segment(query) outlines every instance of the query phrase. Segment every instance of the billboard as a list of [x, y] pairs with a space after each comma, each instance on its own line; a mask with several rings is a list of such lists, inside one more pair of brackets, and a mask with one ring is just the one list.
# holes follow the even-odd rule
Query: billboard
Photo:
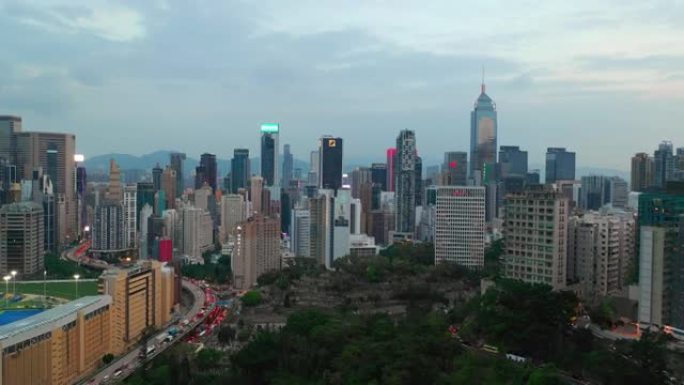
[[279, 124], [277, 123], [263, 123], [265, 124], [261, 124], [261, 132], [264, 133], [278, 133], [279, 131]]

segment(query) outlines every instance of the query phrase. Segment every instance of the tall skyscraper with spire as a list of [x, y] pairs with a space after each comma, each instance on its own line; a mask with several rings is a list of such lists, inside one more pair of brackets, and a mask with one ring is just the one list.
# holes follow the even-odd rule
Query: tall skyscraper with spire
[[484, 73], [481, 88], [481, 93], [475, 102], [473, 111], [471, 113], [471, 130], [470, 153], [470, 176], [477, 181], [481, 181], [483, 172], [487, 169], [493, 169], [497, 161], [497, 115], [496, 106], [492, 99], [485, 93]]

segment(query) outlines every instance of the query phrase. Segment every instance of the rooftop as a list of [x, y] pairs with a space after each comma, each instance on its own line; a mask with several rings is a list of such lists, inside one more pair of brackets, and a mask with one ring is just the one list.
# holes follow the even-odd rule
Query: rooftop
[[26, 213], [39, 210], [42, 211], [43, 209], [42, 205], [37, 203], [33, 202], [26, 201], [28, 202], [17, 202], [9, 204], [4, 205], [0, 208], [0, 212], [5, 213]]

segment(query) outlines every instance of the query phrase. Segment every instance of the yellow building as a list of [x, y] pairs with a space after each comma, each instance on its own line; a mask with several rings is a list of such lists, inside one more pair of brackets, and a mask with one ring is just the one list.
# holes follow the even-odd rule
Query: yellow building
[[0, 327], [0, 348], [2, 352], [0, 363], [0, 385], [69, 385], [101, 365], [103, 355], [110, 353], [110, 329], [111, 297], [105, 295], [84, 297], [24, 319]]
[[158, 329], [162, 328], [171, 320], [171, 316], [174, 309], [174, 275], [173, 268], [156, 261], [142, 261], [132, 267], [107, 269], [102, 275], [99, 282], [99, 293], [110, 295], [112, 299], [112, 305], [111, 340], [112, 352], [116, 355], [123, 353], [132, 345], [139, 341], [145, 330], [149, 328]]

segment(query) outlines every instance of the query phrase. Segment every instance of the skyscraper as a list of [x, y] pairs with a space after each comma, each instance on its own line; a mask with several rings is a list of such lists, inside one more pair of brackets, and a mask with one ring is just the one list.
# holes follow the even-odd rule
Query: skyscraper
[[170, 209], [175, 208], [176, 192], [177, 186], [177, 177], [176, 172], [171, 166], [167, 166], [164, 170], [162, 174], [161, 183], [161, 188], [164, 193], [164, 197], [166, 201], [165, 208]]
[[280, 224], [278, 220], [258, 214], [237, 226], [235, 246], [231, 263], [231, 269], [233, 273], [233, 285], [239, 289], [247, 289], [255, 284], [258, 277], [266, 272], [280, 269]]
[[121, 172], [119, 168], [114, 159], [110, 159], [109, 168], [109, 182], [107, 188], [106, 198], [112, 201], [121, 202], [123, 199], [123, 192], [121, 182]]
[[[173, 194], [173, 197], [179, 196], [178, 197], [182, 196], [185, 184], [183, 166], [183, 164], [186, 158], [186, 154], [184, 153], [175, 152], [170, 154], [170, 166], [173, 171], [174, 169], [175, 181], [175, 190]], [[168, 190], [167, 193], [168, 196]]]
[[42, 205], [34, 202], [21, 202], [4, 205], [0, 210], [0, 271], [6, 274], [13, 270], [17, 271], [22, 275], [30, 275], [42, 271], [44, 266], [44, 222]]
[[395, 224], [397, 232], [411, 234], [415, 231], [416, 183], [416, 170], [417, 154], [415, 133], [410, 130], [402, 130], [399, 134], [396, 141], [396, 153], [394, 159], [394, 184], [396, 195], [395, 203], [396, 207], [395, 212]]
[[200, 165], [196, 169], [197, 171], [196, 176], [195, 189], [201, 188], [204, 183], [208, 184], [212, 188], [212, 192], [216, 192], [217, 182], [217, 168], [216, 155], [207, 153], [203, 153], [200, 158]]
[[249, 150], [241, 148], [236, 148], [231, 162], [231, 193], [236, 194], [239, 189], [248, 187], [249, 180], [251, 173], [250, 167]]
[[655, 174], [653, 158], [652, 158], [646, 153], [636, 153], [631, 160], [631, 191], [642, 192], [654, 185], [654, 178]]
[[155, 167], [153, 168], [152, 173], [153, 177], [152, 179], [155, 192], [160, 190], [161, 188], [161, 176], [163, 172], [163, 170], [158, 163], [157, 163]]
[[386, 163], [373, 163], [371, 166], [371, 180], [374, 185], [379, 185], [382, 191], [387, 191], [388, 168]]
[[436, 213], [435, 218], [434, 233], [435, 263], [451, 262], [472, 268], [482, 268], [484, 264], [485, 236], [485, 188], [478, 186], [438, 186], [430, 188], [428, 192], [429, 200], [435, 199], [427, 204], [434, 204]]
[[552, 183], [563, 180], [575, 180], [575, 164], [576, 158], [574, 152], [569, 152], [564, 148], [548, 148], [546, 155], [546, 176], [545, 183]]
[[503, 271], [506, 278], [518, 279], [526, 282], [546, 284], [556, 289], [564, 289], [566, 284], [567, 234], [567, 225], [569, 209], [569, 203], [567, 199], [547, 185], [537, 185], [528, 187], [522, 194], [510, 194], [505, 198], [504, 213], [504, 240]]
[[292, 153], [290, 151], [290, 147], [289, 143], [284, 145], [283, 161], [283, 165], [282, 169], [283, 171], [283, 175], [281, 185], [285, 188], [289, 187], [290, 182], [293, 178], [293, 162], [294, 162]]
[[663, 141], [654, 153], [654, 185], [659, 188], [664, 188], [667, 181], [673, 180], [674, 166], [674, 156], [672, 143], [668, 141]]
[[123, 187], [123, 198], [124, 220], [124, 228], [125, 246], [129, 249], [135, 249], [137, 245], [137, 227], [139, 213], [137, 211], [137, 185], [127, 185]]
[[511, 176], [517, 176], [526, 177], [528, 170], [528, 155], [527, 151], [521, 151], [519, 146], [501, 146], [499, 152], [500, 174], [501, 179]]
[[92, 251], [96, 254], [114, 254], [126, 250], [125, 218], [122, 201], [108, 201], [99, 205], [95, 208], [95, 214], [92, 235]]
[[396, 152], [396, 148], [389, 148], [386, 150], [387, 166], [387, 187], [385, 191], [391, 192], [395, 191], [395, 180], [394, 176], [395, 168], [394, 164], [395, 160]]
[[454, 186], [463, 186], [467, 185], [468, 164], [466, 152], [461, 152], [454, 151], [444, 153], [444, 162], [442, 166], [442, 184]]
[[325, 136], [319, 139], [319, 154], [320, 160], [319, 164], [320, 170], [319, 180], [320, 178], [319, 188], [336, 190], [342, 187], [343, 142], [342, 138], [338, 138], [330, 136]]
[[598, 210], [609, 201], [608, 178], [598, 175], [591, 175], [589, 176], [582, 176], [581, 181], [580, 198], [579, 205], [582, 210]]
[[[137, 189], [136, 196], [136, 213], [137, 217], [136, 222], [136, 227], [139, 231], [141, 227], [140, 213], [144, 206], [147, 205], [151, 208], [155, 207], [155, 190], [154, 186], [152, 182], [138, 182], [136, 188]], [[162, 186], [161, 183], [161, 176], [160, 179], [160, 186]], [[158, 215], [162, 215], [159, 211]], [[159, 190], [163, 192], [165, 190]]]
[[279, 149], [278, 137], [279, 135], [279, 124], [270, 123], [261, 125], [261, 170], [261, 175], [264, 180], [265, 186], [273, 186], [280, 182], [278, 175]]
[[235, 229], [238, 224], [246, 219], [245, 204], [243, 195], [235, 194], [222, 195], [221, 202], [221, 241], [226, 242]]
[[[473, 111], [471, 113], [470, 168], [471, 177], [476, 180], [481, 180], [481, 175], [484, 171], [486, 166], [494, 167], [497, 162], [497, 115], [496, 106], [492, 99], [485, 92], [484, 78], [481, 87], [481, 93], [475, 103]], [[479, 178], [476, 174], [480, 174]]]
[[4, 115], [0, 117], [0, 157], [6, 160], [9, 164], [16, 165], [16, 136], [20, 131], [21, 133], [22, 121], [21, 117]]

